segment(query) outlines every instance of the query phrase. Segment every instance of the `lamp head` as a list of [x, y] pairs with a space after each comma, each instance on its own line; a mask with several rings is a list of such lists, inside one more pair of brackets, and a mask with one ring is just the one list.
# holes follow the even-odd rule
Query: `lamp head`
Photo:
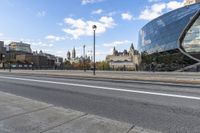
[[94, 26], [92, 27], [94, 31], [98, 28], [97, 27], [96, 25], [92, 25]]

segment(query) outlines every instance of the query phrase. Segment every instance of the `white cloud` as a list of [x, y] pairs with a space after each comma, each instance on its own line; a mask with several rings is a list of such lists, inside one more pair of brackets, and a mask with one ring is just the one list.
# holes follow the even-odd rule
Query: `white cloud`
[[0, 33], [0, 37], [3, 36], [3, 33]]
[[96, 55], [104, 55], [105, 56], [109, 54], [111, 52], [109, 51], [96, 51]]
[[[166, 11], [168, 11], [176, 9], [181, 7], [184, 6], [184, 0], [182, 2], [178, 2], [174, 0], [175, 1], [171, 1], [167, 3], [154, 3], [153, 5], [149, 6], [146, 7], [145, 10], [143, 10], [140, 14], [139, 19], [147, 20], [151, 20], [158, 17], [164, 13], [164, 11], [168, 10]], [[155, 0], [148, 0], [151, 2], [155, 2]]]
[[129, 20], [129, 21], [133, 19], [133, 16], [129, 13], [122, 13], [121, 16], [123, 20]]
[[124, 40], [122, 41], [116, 41], [109, 43], [104, 43], [103, 46], [108, 47], [114, 47], [115, 46], [116, 47], [120, 45], [127, 45], [125, 44], [131, 45], [129, 44], [133, 42], [128, 40]]
[[37, 12], [36, 16], [39, 17], [43, 17], [47, 14], [46, 13], [45, 11], [41, 11]]
[[59, 26], [63, 26], [63, 23], [55, 23]]
[[[39, 39], [36, 40], [32, 39], [25, 39], [23, 38], [19, 40], [20, 41], [30, 44], [32, 44], [30, 45], [37, 48], [41, 48], [42, 50], [42, 47], [52, 47], [55, 45], [53, 44], [44, 42]], [[18, 40], [14, 40], [17, 41], [19, 41]]]
[[115, 11], [111, 11], [113, 12], [109, 12], [108, 15], [109, 16], [113, 16], [117, 14], [117, 12]]
[[161, 0], [147, 0], [150, 2], [159, 2]]
[[55, 45], [53, 44], [46, 43], [39, 41], [41, 42], [29, 42], [29, 44], [33, 45], [31, 46], [44, 47], [53, 47]]
[[102, 17], [97, 21], [90, 21], [92, 20], [85, 21], [81, 19], [65, 18], [64, 20], [67, 25], [69, 25], [69, 28], [67, 28], [63, 29], [64, 32], [70, 35], [75, 39], [77, 39], [82, 36], [92, 36], [93, 34], [92, 26], [94, 25], [98, 26], [97, 27], [96, 33], [99, 34], [106, 32], [107, 29], [112, 28], [116, 25], [112, 17], [102, 16], [104, 17]]
[[101, 9], [100, 9], [93, 11], [92, 14], [100, 14], [104, 11]]
[[150, 7], [145, 7], [147, 8], [143, 11], [141, 13], [139, 17], [139, 19], [147, 20], [151, 20], [158, 17], [158, 16], [162, 15], [163, 11], [166, 7], [167, 6], [163, 3], [158, 3], [160, 4], [154, 4]]
[[53, 42], [56, 41], [66, 40], [64, 39], [66, 38], [57, 36], [51, 35], [49, 35], [44, 38], [46, 39]]
[[91, 4], [99, 2], [102, 2], [104, 0], [81, 0], [82, 2], [81, 1], [82, 5]]
[[167, 3], [167, 8], [171, 10], [173, 10], [184, 6], [184, 2], [170, 1], [171, 2]]
[[10, 43], [14, 40], [7, 39], [5, 40], [3, 40], [5, 45], [11, 44]]

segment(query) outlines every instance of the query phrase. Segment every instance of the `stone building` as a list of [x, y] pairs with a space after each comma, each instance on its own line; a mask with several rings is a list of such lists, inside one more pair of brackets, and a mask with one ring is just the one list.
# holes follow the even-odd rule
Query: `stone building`
[[4, 46], [4, 42], [2, 41], [0, 41], [0, 68], [3, 67], [5, 59], [6, 53], [6, 48]]
[[16, 59], [17, 56], [22, 55], [27, 55], [25, 54], [29, 55], [32, 54], [32, 50], [30, 46], [31, 45], [26, 43], [20, 42], [11, 42], [7, 47], [7, 49], [6, 60], [10, 61], [12, 63], [16, 63], [17, 60]]
[[57, 60], [56, 56], [46, 53], [44, 53], [41, 49], [38, 54], [38, 52], [34, 52], [33, 55], [33, 61], [35, 65], [35, 67], [44, 68], [54, 68]]
[[193, 4], [198, 3], [200, 2], [200, 0], [186, 0], [185, 3], [185, 5], [189, 5]]
[[20, 42], [12, 42], [8, 45], [4, 46], [4, 42], [2, 41], [0, 41], [0, 68], [2, 68], [5, 66], [6, 68], [10, 66], [13, 68], [29, 68], [33, 66], [34, 68], [38, 69], [42, 68], [43, 69], [48, 69], [61, 68], [63, 64], [63, 59], [62, 57], [58, 57], [51, 54], [45, 53], [41, 51], [39, 52], [36, 51], [32, 52], [31, 45], [26, 43]]
[[39, 53], [36, 51], [31, 54], [21, 54], [16, 56], [16, 60], [20, 63], [22, 64], [26, 64], [33, 65], [35, 69], [39, 68], [37, 69], [44, 68], [42, 69], [49, 68], [53, 69], [56, 68], [61, 68], [63, 63], [63, 59], [62, 57], [58, 57], [47, 53], [45, 53], [41, 51]]
[[141, 61], [141, 58], [139, 53], [134, 47], [132, 43], [130, 48], [129, 51], [125, 50], [122, 52], [117, 51], [115, 47], [114, 46], [112, 55], [108, 55], [106, 58], [106, 61], [110, 63], [109, 64], [112, 69], [125, 70], [137, 70], [139, 69], [139, 65]]

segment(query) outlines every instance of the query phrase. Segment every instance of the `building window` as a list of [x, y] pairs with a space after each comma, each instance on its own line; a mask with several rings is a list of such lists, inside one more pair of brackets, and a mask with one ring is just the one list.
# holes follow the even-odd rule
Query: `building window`
[[186, 34], [185, 39], [184, 37], [183, 43], [182, 45], [185, 51], [189, 53], [196, 53], [200, 52], [200, 15], [198, 18], [192, 26], [188, 31]]

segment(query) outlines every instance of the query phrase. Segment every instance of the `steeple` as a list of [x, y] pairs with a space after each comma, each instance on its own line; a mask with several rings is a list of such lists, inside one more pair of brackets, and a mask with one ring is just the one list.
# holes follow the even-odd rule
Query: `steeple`
[[114, 46], [113, 51], [113, 55], [115, 55], [115, 57], [118, 53], [118, 52]]
[[116, 51], [116, 49], [114, 45], [113, 51], [113, 55], [115, 55]]
[[133, 55], [135, 50], [133, 44], [133, 42], [130, 47], [129, 55]]
[[134, 46], [132, 42], [130, 49], [131, 51], [131, 49], [134, 50]]

